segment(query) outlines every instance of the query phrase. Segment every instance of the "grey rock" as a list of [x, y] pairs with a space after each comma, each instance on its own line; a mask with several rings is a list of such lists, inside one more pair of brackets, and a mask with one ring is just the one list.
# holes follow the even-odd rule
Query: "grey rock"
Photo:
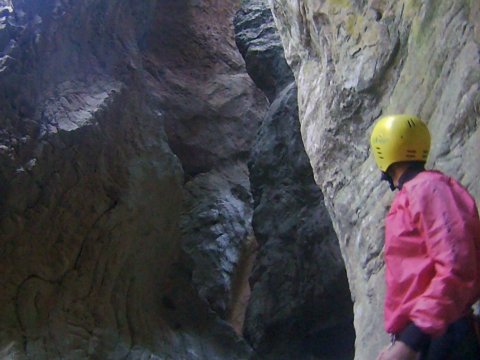
[[259, 248], [251, 277], [252, 291], [245, 324], [245, 335], [256, 351], [258, 358], [267, 359], [289, 358], [302, 359], [350, 359], [353, 355], [353, 342], [354, 338], [352, 304], [340, 248], [328, 214], [323, 203], [323, 195], [313, 179], [313, 173], [301, 139], [297, 102], [297, 91], [291, 71], [286, 65], [278, 36], [266, 1], [244, 1], [235, 18], [236, 40], [245, 59], [247, 67], [256, 84], [267, 94], [271, 103], [269, 110], [262, 123], [253, 146], [249, 164], [251, 185], [254, 202], [253, 227]]
[[251, 226], [252, 210], [252, 202], [247, 168], [245, 164], [236, 164], [220, 170], [199, 175], [185, 185], [186, 199], [185, 211], [180, 221], [180, 229], [183, 234], [183, 248], [193, 262], [192, 277], [192, 284], [198, 292], [222, 318], [227, 319], [232, 310], [231, 306], [235, 276], [242, 254], [246, 253], [253, 245], [253, 231]]
[[299, 107], [302, 137], [315, 177], [325, 196], [325, 201], [340, 243], [354, 302], [356, 337], [356, 359], [374, 358], [388, 340], [383, 330], [383, 221], [391, 196], [387, 186], [379, 182], [379, 175], [368, 149], [368, 139], [374, 120], [383, 113], [418, 113], [428, 124], [433, 134], [433, 145], [428, 167], [435, 167], [459, 179], [479, 201], [480, 195], [477, 178], [480, 172], [477, 159], [479, 142], [478, 117], [479, 53], [479, 3], [460, 0], [445, 2], [370, 1], [366, 2], [269, 0], [284, 45], [286, 57], [294, 72], [298, 89]]
[[296, 87], [292, 82], [274, 101], [260, 129], [250, 163], [252, 190], [255, 201], [253, 220], [254, 231], [259, 243], [259, 251], [251, 278], [253, 286], [246, 321], [246, 335], [262, 358], [278, 358], [283, 356], [301, 359], [324, 358], [347, 359], [352, 357], [353, 345], [352, 305], [343, 261], [336, 236], [323, 203], [323, 195], [314, 181], [312, 171], [303, 147], [299, 131]]
[[258, 87], [264, 92], [271, 102], [272, 102], [280, 90], [293, 81], [293, 74], [285, 60], [281, 40], [273, 20], [273, 16], [265, 1], [261, 0], [254, 1], [243, 1], [241, 8], [237, 12], [234, 19], [235, 31], [235, 39], [240, 52], [245, 59], [247, 71]]

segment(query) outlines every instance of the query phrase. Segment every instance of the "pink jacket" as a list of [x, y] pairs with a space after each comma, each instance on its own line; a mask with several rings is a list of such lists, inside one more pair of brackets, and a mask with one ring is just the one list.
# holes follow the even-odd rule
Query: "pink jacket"
[[385, 328], [388, 333], [400, 333], [411, 321], [425, 333], [434, 336], [441, 335], [451, 323], [465, 315], [469, 308], [480, 296], [480, 222], [477, 208], [474, 200], [458, 182], [436, 171], [423, 171], [411, 180], [405, 183], [394, 199], [386, 220], [385, 257], [386, 267]]

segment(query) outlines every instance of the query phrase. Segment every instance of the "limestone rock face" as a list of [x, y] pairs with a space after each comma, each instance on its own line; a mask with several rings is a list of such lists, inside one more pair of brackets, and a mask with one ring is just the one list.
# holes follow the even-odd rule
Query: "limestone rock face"
[[354, 302], [357, 359], [374, 358], [387, 339], [383, 331], [383, 264], [382, 255], [383, 219], [391, 199], [387, 185], [379, 182], [379, 174], [369, 153], [368, 140], [373, 122], [380, 114], [397, 113], [411, 113], [420, 115], [429, 125], [433, 136], [433, 146], [428, 166], [437, 168], [457, 178], [480, 200], [478, 155], [480, 151], [479, 108], [480, 17], [478, 1], [457, 0], [449, 1], [392, 1], [269, 0], [284, 46], [287, 60], [294, 72], [297, 85], [302, 138], [313, 169], [316, 182], [320, 185], [340, 243]]
[[266, 2], [259, 0], [243, 1], [235, 20], [236, 41], [245, 58], [248, 71], [256, 83], [267, 95], [271, 102], [269, 110], [264, 118], [253, 147], [249, 163], [251, 186], [254, 202], [253, 227], [258, 243], [258, 251], [250, 280], [252, 292], [245, 322], [245, 335], [261, 359], [351, 359], [353, 355], [353, 333], [352, 304], [346, 274], [337, 239], [323, 201], [323, 195], [314, 180], [312, 170], [303, 146], [298, 118], [297, 91], [293, 76], [285, 61], [279, 37], [274, 27], [273, 18]]
[[197, 289], [200, 295], [210, 303], [212, 309], [226, 319], [233, 309], [230, 305], [232, 301], [232, 291], [235, 286], [235, 275], [238, 262], [243, 254], [251, 254], [255, 246], [251, 223], [252, 213], [252, 202], [247, 168], [245, 164], [236, 164], [219, 171], [215, 170], [199, 175], [186, 184], [186, 208], [180, 223], [180, 228], [184, 235], [183, 247], [185, 251], [196, 265], [192, 274], [192, 283]]
[[253, 287], [246, 320], [246, 335], [263, 358], [277, 359], [283, 357], [305, 359], [318, 358], [351, 359], [354, 339], [352, 309], [352, 304], [344, 267], [337, 240], [327, 212], [323, 204], [323, 196], [314, 181], [299, 133], [296, 88], [292, 83], [274, 101], [258, 135], [250, 164], [253, 194], [255, 201], [253, 220], [254, 230], [260, 245], [251, 279]]
[[235, 37], [238, 48], [245, 60], [248, 73], [256, 84], [268, 97], [271, 103], [275, 98], [282, 89], [294, 81], [293, 75], [285, 59], [283, 48], [280, 37], [273, 20], [271, 11], [265, 0], [259, 0], [253, 1], [249, 0], [243, 2], [241, 7], [236, 14], [234, 22], [235, 28]]
[[239, 312], [237, 299], [246, 285], [242, 264], [253, 240], [251, 221], [252, 208], [246, 160], [255, 134], [266, 107], [266, 100], [250, 80], [234, 41], [232, 19], [238, 1], [137, 1], [1, 0], [0, 9], [0, 358], [43, 359], [227, 359], [247, 358], [251, 350], [230, 325], [233, 313]]

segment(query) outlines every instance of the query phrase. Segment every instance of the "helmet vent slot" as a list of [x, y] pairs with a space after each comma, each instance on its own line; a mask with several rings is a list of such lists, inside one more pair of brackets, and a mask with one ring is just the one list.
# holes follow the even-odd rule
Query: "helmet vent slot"
[[395, 114], [383, 116], [378, 119], [374, 127], [370, 137], [370, 150], [379, 169], [383, 171], [396, 162], [413, 162], [415, 161], [426, 162], [430, 152], [431, 136], [427, 126], [419, 117], [411, 114]]
[[407, 149], [406, 152], [406, 157], [408, 158], [412, 158], [412, 159], [416, 158], [417, 152], [416, 150], [411, 149]]

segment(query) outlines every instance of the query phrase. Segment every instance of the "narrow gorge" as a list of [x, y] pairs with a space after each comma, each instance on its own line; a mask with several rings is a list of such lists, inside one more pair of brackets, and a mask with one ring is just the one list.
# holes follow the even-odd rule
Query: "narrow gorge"
[[367, 147], [373, 121], [383, 113], [410, 112], [421, 115], [433, 130], [434, 147], [428, 164], [458, 178], [479, 201], [480, 107], [480, 5], [479, 1], [391, 0], [142, 0], [0, 0], [0, 359], [303, 359], [368, 360], [389, 340], [383, 330], [383, 219], [392, 196], [386, 184], [382, 184]]

